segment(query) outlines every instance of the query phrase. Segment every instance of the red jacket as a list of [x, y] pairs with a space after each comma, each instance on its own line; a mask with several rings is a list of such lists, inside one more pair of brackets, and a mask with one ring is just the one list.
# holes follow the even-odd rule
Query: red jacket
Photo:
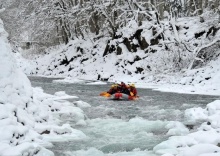
[[110, 95], [114, 94], [118, 92], [118, 89], [116, 88], [112, 88], [106, 93], [112, 94]]
[[130, 93], [131, 91], [134, 95], [135, 97], [137, 94], [137, 89], [135, 88], [130, 88]]

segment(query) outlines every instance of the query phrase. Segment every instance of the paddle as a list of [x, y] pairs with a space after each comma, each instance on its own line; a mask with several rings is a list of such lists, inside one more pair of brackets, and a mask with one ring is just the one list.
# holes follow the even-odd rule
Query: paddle
[[111, 94], [110, 94], [106, 92], [102, 92], [101, 91], [100, 96], [107, 97], [111, 97]]

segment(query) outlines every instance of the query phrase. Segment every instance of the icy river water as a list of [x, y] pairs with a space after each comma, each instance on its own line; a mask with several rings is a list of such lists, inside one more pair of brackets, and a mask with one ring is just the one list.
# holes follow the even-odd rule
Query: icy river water
[[[181, 94], [155, 91], [151, 89], [138, 89], [138, 92], [140, 99], [136, 101], [119, 101], [109, 100], [99, 96], [100, 92], [108, 90], [110, 85], [89, 85], [85, 83], [83, 84], [75, 84], [53, 83], [53, 78], [29, 77], [33, 87], [42, 87], [46, 93], [53, 94], [58, 91], [64, 91], [68, 94], [78, 96], [80, 99], [72, 99], [72, 101], [82, 100], [90, 104], [92, 107], [83, 109], [87, 117], [88, 126], [76, 126], [72, 124], [73, 127], [83, 132], [90, 138], [85, 141], [81, 141], [54, 143], [54, 147], [50, 149], [54, 152], [56, 156], [101, 156], [105, 155], [118, 156], [156, 156], [152, 151], [153, 147], [164, 140], [168, 139], [166, 125], [170, 121], [179, 121], [184, 122], [184, 110], [194, 107], [205, 107], [207, 103], [208, 103], [218, 98], [214, 96], [199, 95]], [[71, 120], [65, 121], [71, 125]]]

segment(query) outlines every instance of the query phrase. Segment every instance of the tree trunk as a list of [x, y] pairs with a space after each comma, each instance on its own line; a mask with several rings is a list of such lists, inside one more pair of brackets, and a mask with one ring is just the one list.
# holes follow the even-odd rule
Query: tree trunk
[[208, 0], [204, 0], [202, 4], [203, 6], [203, 10], [208, 7]]
[[163, 0], [159, 0], [158, 6], [157, 7], [159, 14], [160, 18], [163, 19], [164, 19], [164, 5]]
[[202, 1], [201, 0], [197, 0], [198, 7], [199, 11], [198, 13], [200, 16], [203, 12], [203, 8]]

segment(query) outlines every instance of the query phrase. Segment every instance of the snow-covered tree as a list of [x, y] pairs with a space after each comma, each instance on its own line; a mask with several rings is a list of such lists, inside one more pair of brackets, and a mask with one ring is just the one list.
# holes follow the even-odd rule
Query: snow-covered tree
[[127, 25], [130, 21], [135, 20], [140, 26], [143, 21], [148, 21], [154, 19], [156, 14], [157, 21], [167, 16], [166, 12], [176, 18], [186, 16], [200, 15], [206, 8], [217, 11], [219, 6], [219, 0], [206, 0], [202, 1], [198, 0], [127, 0], [54, 0], [38, 0], [34, 1], [30, 0], [10, 0], [8, 1], [0, 0], [1, 5], [6, 8], [5, 13], [1, 16], [5, 22], [5, 24], [10, 35], [10, 41], [15, 44], [20, 44], [20, 42], [28, 43], [42, 48], [63, 43], [67, 43], [74, 38], [87, 38], [91, 32], [97, 36], [92, 38], [99, 38], [103, 36], [109, 36], [113, 38], [117, 37], [116, 33], [118, 29]]

